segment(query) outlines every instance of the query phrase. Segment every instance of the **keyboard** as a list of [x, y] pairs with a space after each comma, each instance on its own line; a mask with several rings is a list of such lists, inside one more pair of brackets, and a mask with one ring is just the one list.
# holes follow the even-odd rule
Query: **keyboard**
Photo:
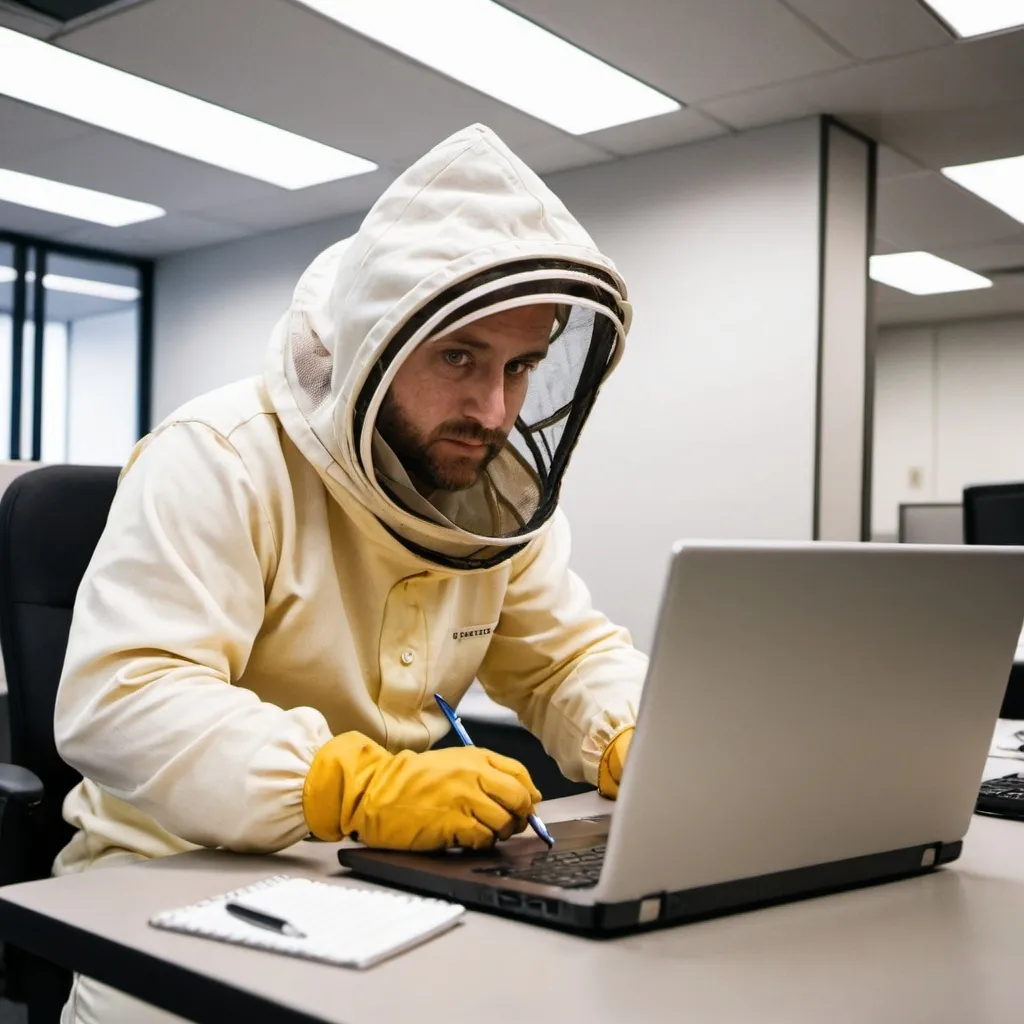
[[505, 878], [510, 878], [568, 889], [588, 888], [597, 885], [606, 849], [604, 844], [598, 846], [558, 851], [551, 851], [534, 856], [527, 865], [507, 865], [476, 869], [476, 873]]
[[977, 812], [1024, 819], [1024, 776], [1013, 774], [984, 781], [981, 785], [975, 808]]

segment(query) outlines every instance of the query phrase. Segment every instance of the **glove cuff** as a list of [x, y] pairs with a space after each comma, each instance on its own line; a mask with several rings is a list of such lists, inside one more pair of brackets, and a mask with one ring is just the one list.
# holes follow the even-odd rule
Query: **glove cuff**
[[377, 743], [358, 732], [348, 732], [337, 736], [326, 743], [316, 754], [304, 781], [302, 802], [303, 812], [309, 830], [316, 838], [327, 841], [340, 841], [352, 828], [352, 816], [360, 801], [361, 796], [378, 767], [393, 756]]
[[619, 782], [621, 777], [626, 755], [635, 727], [631, 725], [626, 727], [618, 732], [607, 745], [599, 763], [598, 772], [598, 789], [601, 796], [612, 799], [617, 798]]

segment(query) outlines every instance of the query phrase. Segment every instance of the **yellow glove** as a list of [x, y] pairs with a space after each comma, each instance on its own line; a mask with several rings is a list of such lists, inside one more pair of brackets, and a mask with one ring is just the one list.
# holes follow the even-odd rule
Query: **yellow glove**
[[634, 727], [630, 726], [617, 734], [605, 750], [599, 765], [598, 780], [598, 787], [600, 795], [609, 799], [616, 799], [628, 750], [634, 733]]
[[354, 731], [334, 737], [317, 752], [303, 788], [303, 810], [309, 829], [318, 839], [337, 841], [347, 834], [371, 847], [424, 851], [450, 847], [483, 848], [525, 829], [527, 816], [541, 797], [521, 763], [479, 747], [452, 748], [416, 753], [407, 750], [394, 755], [372, 740]]

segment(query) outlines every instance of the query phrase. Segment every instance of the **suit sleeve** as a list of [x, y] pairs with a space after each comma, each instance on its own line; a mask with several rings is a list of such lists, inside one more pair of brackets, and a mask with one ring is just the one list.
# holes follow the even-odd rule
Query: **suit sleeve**
[[276, 570], [277, 550], [272, 525], [242, 461], [227, 439], [201, 423], [174, 423], [149, 439], [124, 472], [106, 527], [77, 595], [65, 665], [56, 702], [55, 733], [60, 756], [85, 776], [153, 818], [167, 831], [193, 844], [243, 851], [273, 851], [292, 844], [308, 832], [302, 811], [302, 785], [316, 751], [331, 737], [324, 717], [312, 708], [283, 709], [265, 702], [239, 683], [263, 621], [266, 589]]
[[586, 585], [568, 568], [571, 544], [568, 521], [559, 510], [550, 529], [514, 559], [501, 616], [478, 676], [490, 697], [515, 711], [524, 725], [536, 735], [567, 777], [596, 785], [601, 755], [617, 734], [635, 723], [648, 658], [632, 645], [629, 634], [594, 609]]

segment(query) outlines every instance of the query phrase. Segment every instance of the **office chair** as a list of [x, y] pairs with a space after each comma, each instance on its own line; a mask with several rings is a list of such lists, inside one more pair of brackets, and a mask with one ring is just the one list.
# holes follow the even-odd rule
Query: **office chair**
[[[53, 721], [56, 695], [64, 661], [76, 592], [104, 527], [115, 491], [120, 470], [106, 467], [50, 466], [25, 473], [10, 484], [0, 501], [0, 639], [8, 683], [12, 764], [0, 764], [0, 885], [49, 877], [54, 858], [74, 832], [62, 819], [62, 800], [81, 777], [59, 757], [55, 745]], [[27, 1004], [30, 1024], [56, 1024], [70, 987], [70, 972], [9, 944], [3, 952], [3, 994], [9, 999]]]
[[[1024, 483], [974, 486], [964, 489], [964, 540], [969, 544], [1004, 545], [1024, 546]], [[1024, 664], [1016, 663], [1013, 667], [1000, 714], [1002, 718], [1024, 719]]]

